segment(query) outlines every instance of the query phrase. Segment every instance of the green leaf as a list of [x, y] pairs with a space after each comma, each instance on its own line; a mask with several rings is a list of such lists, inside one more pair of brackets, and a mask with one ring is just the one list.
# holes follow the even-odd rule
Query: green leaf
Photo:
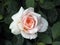
[[34, 7], [34, 0], [26, 0], [26, 5], [27, 9], [29, 7]]
[[52, 45], [60, 45], [60, 42], [56, 41], [57, 42], [53, 42]]
[[57, 20], [58, 14], [56, 10], [57, 9], [51, 8], [53, 9], [48, 9], [46, 13], [48, 20], [50, 23], [53, 23]]
[[[4, 20], [5, 23], [10, 24], [12, 20], [11, 17], [13, 14], [17, 13], [17, 12], [19, 8], [19, 7], [16, 0], [7, 0], [4, 5], [5, 9], [6, 8], [7, 12], [7, 14], [5, 15], [7, 15]], [[8, 7], [6, 7], [6, 6], [7, 6]]]
[[45, 1], [42, 5], [40, 2], [40, 6], [45, 9], [50, 9], [55, 7], [54, 3], [52, 2]]
[[0, 14], [0, 20], [4, 19], [3, 18], [2, 14], [1, 16]]
[[56, 6], [60, 5], [60, 0], [53, 0], [53, 1]]
[[38, 35], [40, 40], [41, 41], [47, 44], [51, 44], [52, 42], [52, 41], [51, 37], [46, 34], [40, 34]]
[[46, 0], [39, 0], [42, 5], [45, 1]]
[[44, 45], [46, 44], [42, 42], [38, 42], [37, 45]]
[[56, 38], [55, 41], [60, 41], [60, 36]]
[[[5, 23], [0, 24], [2, 25], [4, 32], [4, 37], [9, 40], [11, 40], [13, 36], [11, 33], [11, 30], [9, 30], [9, 25]], [[1, 30], [2, 30], [2, 29], [1, 28]]]
[[52, 33], [53, 39], [54, 39], [60, 36], [60, 22], [58, 22], [54, 24], [52, 28]]
[[6, 24], [10, 24], [12, 22], [11, 15], [7, 15], [9, 16], [5, 17], [4, 21]]
[[5, 45], [13, 45], [11, 44], [13, 43], [8, 40], [6, 40], [5, 43]]
[[0, 2], [0, 14], [2, 14], [3, 16], [4, 12], [4, 5], [3, 7], [4, 1], [2, 0]]
[[5, 4], [3, 5], [5, 6], [9, 6], [7, 7], [6, 7], [8, 14], [12, 14], [16, 13], [19, 8], [17, 2], [18, 1], [12, 0], [7, 1], [9, 0], [7, 0]]
[[37, 12], [40, 13], [42, 17], [45, 17], [43, 18], [47, 19], [46, 15], [41, 11]]
[[23, 45], [24, 39], [21, 35], [16, 35], [18, 36], [14, 36], [12, 40], [13, 44], [14, 45]]
[[26, 45], [33, 45], [31, 42], [27, 40], [26, 43]]

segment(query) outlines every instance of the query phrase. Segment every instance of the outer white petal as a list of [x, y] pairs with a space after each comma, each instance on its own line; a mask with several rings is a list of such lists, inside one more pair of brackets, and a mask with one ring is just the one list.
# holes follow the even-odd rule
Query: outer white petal
[[25, 13], [30, 12], [34, 12], [34, 8], [31, 7], [27, 9], [23, 12]]
[[15, 29], [11, 29], [11, 33], [15, 34], [16, 35], [20, 34], [20, 29], [19, 31], [16, 27]]
[[33, 12], [31, 12], [33, 17], [35, 17], [36, 20], [37, 18], [37, 25], [38, 23], [38, 26], [41, 21], [41, 15], [37, 13]]
[[21, 7], [19, 11], [15, 14], [12, 16], [12, 19], [15, 21], [19, 21], [20, 20], [22, 15], [24, 11], [23, 7]]
[[18, 27], [20, 30], [24, 30], [21, 22], [20, 24], [19, 22]]
[[48, 23], [47, 20], [42, 17], [41, 20], [42, 18], [42, 25], [41, 23], [39, 32], [45, 32], [46, 31], [48, 27]]
[[27, 9], [23, 12], [23, 16], [30, 12], [34, 12], [34, 8], [31, 7]]
[[20, 34], [20, 30], [17, 25], [16, 22], [13, 22], [11, 23], [9, 28], [10, 28], [12, 33], [16, 35], [19, 34]]
[[13, 29], [15, 25], [16, 25], [14, 21], [10, 24], [9, 29]]
[[21, 31], [21, 34], [24, 38], [29, 39], [35, 39], [37, 36], [37, 34], [30, 34], [26, 33], [23, 31]]

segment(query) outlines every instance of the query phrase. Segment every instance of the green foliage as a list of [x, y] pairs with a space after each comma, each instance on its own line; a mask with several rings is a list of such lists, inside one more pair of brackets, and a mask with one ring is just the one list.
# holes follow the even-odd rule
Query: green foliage
[[60, 45], [60, 42], [56, 41], [55, 43], [54, 41], [52, 45]]
[[57, 19], [58, 14], [56, 10], [57, 9], [51, 8], [53, 9], [48, 9], [46, 14], [49, 22], [52, 23], [54, 23]]
[[34, 0], [26, 0], [26, 5], [27, 9], [29, 7], [34, 7]]
[[4, 19], [3, 18], [2, 14], [1, 16], [0, 14], [0, 20]]
[[19, 8], [17, 2], [14, 0], [7, 0], [4, 4], [5, 9], [6, 7], [7, 15], [4, 20], [5, 23], [10, 24], [12, 20], [11, 17], [13, 14], [17, 13], [17, 11]]
[[13, 45], [23, 45], [24, 39], [21, 35], [16, 35], [18, 36], [14, 36], [12, 40]]
[[52, 42], [52, 41], [51, 37], [46, 34], [40, 34], [38, 35], [39, 37], [38, 41], [40, 38], [40, 41], [44, 42], [46, 44], [51, 44]]
[[26, 45], [33, 45], [30, 41], [26, 40]]
[[[0, 0], [0, 38], [1, 36], [0, 41], [0, 45], [4, 45], [2, 44], [7, 45], [60, 45], [60, 0]], [[14, 35], [12, 34], [10, 28], [9, 30], [9, 25], [12, 21], [11, 16], [18, 12], [18, 11], [21, 6], [25, 8], [32, 7], [36, 10], [34, 11], [40, 14], [41, 14], [42, 18], [43, 17], [48, 21], [49, 25], [49, 26], [46, 32], [40, 33], [38, 33], [38, 37], [36, 39], [32, 40], [25, 39], [20, 35]], [[25, 5], [25, 6], [24, 7], [24, 5]], [[27, 41], [26, 42], [26, 40], [27, 40]]]
[[46, 19], [47, 19], [46, 15], [41, 11], [37, 12], [42, 15], [41, 16], [45, 18]]
[[12, 20], [11, 17], [11, 15], [8, 15], [4, 20], [5, 23], [10, 24]]
[[46, 45], [42, 42], [41, 42], [36, 45]]
[[43, 1], [40, 0], [40, 6], [45, 9], [50, 9], [55, 7], [53, 6], [55, 6], [53, 2], [42, 0]]
[[39, 0], [39, 1], [42, 5], [45, 1], [46, 0]]
[[9, 40], [5, 40], [5, 45], [12, 45], [12, 44]]
[[60, 36], [60, 22], [57, 22], [57, 23], [53, 25], [52, 29], [52, 33], [53, 39], [54, 39]]
[[58, 6], [59, 4], [60, 6], [60, 0], [53, 0], [54, 4]]

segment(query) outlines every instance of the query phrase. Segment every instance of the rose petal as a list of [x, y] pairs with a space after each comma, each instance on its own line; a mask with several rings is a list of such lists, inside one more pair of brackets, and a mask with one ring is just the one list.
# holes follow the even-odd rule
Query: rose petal
[[18, 27], [20, 30], [24, 30], [22, 24], [23, 23], [18, 23]]
[[20, 31], [18, 27], [16, 22], [13, 22], [11, 23], [9, 28], [10, 28], [12, 33], [16, 35], [21, 33], [20, 32]]
[[23, 7], [21, 7], [19, 11], [17, 13], [12, 16], [12, 19], [15, 21], [19, 21], [21, 18], [22, 14], [24, 11]]
[[31, 12], [33, 16], [35, 19], [36, 21], [37, 19], [37, 25], [39, 25], [41, 21], [41, 15], [37, 13], [33, 12]]
[[40, 32], [45, 32], [46, 31], [48, 27], [48, 23], [47, 20], [42, 17], [41, 20], [42, 18], [42, 25], [39, 26], [41, 27], [39, 31]]
[[[22, 6], [19, 11], [15, 14], [12, 16], [13, 22], [11, 23], [9, 28], [10, 28], [12, 33], [16, 35], [21, 33], [21, 35], [25, 38], [30, 39], [34, 39], [38, 36], [37, 35], [38, 30], [39, 32], [43, 32], [47, 30], [48, 24], [48, 22], [42, 17], [41, 16], [41, 15], [34, 12], [34, 8], [31, 7], [25, 10], [24, 10]], [[22, 22], [22, 17], [26, 15], [28, 14], [26, 13], [31, 13], [31, 14], [36, 21], [35, 27], [32, 28], [34, 29], [28, 30], [26, 33], [23, 29], [22, 23], [21, 20]], [[42, 22], [41, 23], [41, 21], [42, 21]], [[28, 33], [27, 34], [27, 32], [28, 32]]]
[[31, 7], [27, 9], [23, 12], [23, 16], [30, 12], [34, 12], [34, 8]]
[[30, 34], [26, 33], [23, 31], [21, 31], [21, 35], [25, 38], [30, 39], [35, 39], [37, 36], [37, 34]]
[[39, 29], [38, 26], [30, 30], [28, 30], [28, 33], [32, 34], [37, 33]]
[[35, 19], [36, 21], [37, 19], [36, 23], [37, 22], [36, 26], [32, 29], [27, 31], [29, 32], [28, 33], [32, 34], [36, 33], [39, 29], [40, 27], [39, 26], [41, 23], [41, 15], [33, 12], [31, 12], [33, 16]]
[[15, 28], [13, 27], [16, 26], [15, 22], [14, 21], [10, 24], [9, 29]]
[[11, 29], [11, 32], [16, 35], [20, 34], [20, 30], [16, 28], [15, 29]]

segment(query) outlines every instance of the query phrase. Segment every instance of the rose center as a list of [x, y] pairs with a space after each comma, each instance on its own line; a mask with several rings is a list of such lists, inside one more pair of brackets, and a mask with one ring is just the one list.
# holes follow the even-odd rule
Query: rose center
[[23, 20], [23, 27], [25, 30], [29, 30], [33, 28], [34, 28], [36, 22], [32, 15], [27, 15], [25, 16], [24, 16], [22, 20]]

